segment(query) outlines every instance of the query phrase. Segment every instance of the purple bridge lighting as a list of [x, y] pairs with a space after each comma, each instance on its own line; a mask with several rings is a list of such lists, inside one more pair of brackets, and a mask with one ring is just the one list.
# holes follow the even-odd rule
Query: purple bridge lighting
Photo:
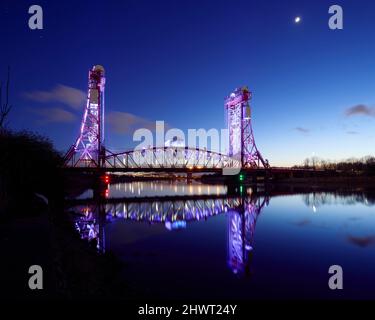
[[247, 87], [237, 89], [225, 99], [225, 107], [229, 136], [229, 154], [223, 154], [198, 148], [180, 147], [157, 147], [141, 150], [131, 150], [118, 153], [114, 153], [105, 148], [104, 133], [105, 102], [104, 98], [105, 90], [105, 72], [102, 66], [96, 65], [89, 71], [87, 100], [79, 134], [75, 144], [71, 146], [64, 158], [64, 165], [68, 168], [74, 168], [103, 169], [107, 171], [156, 171], [160, 170], [174, 172], [219, 172], [224, 168], [254, 169], [269, 168], [268, 160], [264, 160], [256, 145], [251, 124], [251, 109], [249, 103], [252, 94]]
[[105, 252], [105, 224], [114, 222], [120, 219], [135, 221], [139, 223], [162, 224], [170, 231], [182, 228], [187, 228], [189, 223], [196, 221], [205, 220], [221, 214], [226, 214], [227, 224], [227, 263], [232, 272], [240, 275], [249, 272], [254, 242], [255, 229], [257, 220], [263, 208], [268, 204], [269, 198], [265, 197], [244, 196], [242, 197], [209, 199], [171, 200], [149, 200], [145, 198], [140, 201], [124, 201], [115, 199], [111, 202], [98, 202], [82, 204], [74, 208], [78, 215], [75, 221], [75, 226], [82, 239], [95, 242], [99, 252]]

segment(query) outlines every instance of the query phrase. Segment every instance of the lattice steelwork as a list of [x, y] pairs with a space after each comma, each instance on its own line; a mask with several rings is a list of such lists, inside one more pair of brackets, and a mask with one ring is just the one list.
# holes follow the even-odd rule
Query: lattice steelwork
[[74, 145], [69, 150], [65, 157], [65, 165], [76, 167], [100, 167], [102, 159], [105, 153], [104, 148], [104, 96], [105, 82], [104, 69], [101, 65], [96, 65], [89, 71], [88, 92], [87, 101], [82, 122], [79, 136]]
[[121, 218], [129, 220], [133, 220], [154, 223], [161, 223], [181, 221], [188, 221], [201, 220], [225, 212], [230, 208], [236, 207], [241, 204], [241, 200], [237, 197], [232, 199], [219, 199], [197, 200], [175, 201], [161, 201], [124, 203], [118, 204], [107, 204], [106, 207], [107, 218]]
[[133, 150], [115, 154], [104, 148], [104, 100], [105, 78], [104, 68], [97, 64], [89, 72], [88, 93], [87, 100], [79, 136], [75, 143], [69, 150], [65, 156], [64, 162], [65, 166], [76, 167], [123, 169], [162, 168], [179, 168], [194, 169], [215, 168], [219, 169], [226, 168], [240, 168], [249, 167], [256, 168], [261, 166], [268, 167], [268, 161], [263, 159], [255, 144], [251, 123], [251, 118], [249, 102], [251, 94], [247, 87], [237, 89], [226, 99], [225, 104], [229, 133], [229, 151], [228, 155], [187, 147], [171, 147], [151, 148], [144, 150]]
[[166, 227], [170, 224], [179, 222], [196, 221], [203, 220], [227, 211], [230, 208], [235, 208], [241, 205], [241, 198], [226, 198], [224, 199], [190, 200], [182, 201], [154, 201], [109, 203], [105, 204], [101, 203], [84, 206], [79, 206], [75, 208], [81, 216], [75, 220], [75, 226], [82, 239], [90, 241], [96, 241], [97, 247], [101, 252], [105, 252], [104, 221], [110, 222], [116, 219], [121, 219], [151, 223], [164, 223]]
[[249, 104], [252, 94], [246, 86], [242, 88], [237, 88], [230, 96], [225, 99], [225, 107], [229, 136], [229, 150], [228, 155], [240, 161], [242, 167], [246, 167], [257, 168], [262, 166], [266, 168], [269, 167], [268, 161], [263, 159], [263, 158], [256, 146], [251, 123], [251, 109]]
[[104, 167], [111, 168], [125, 169], [128, 168], [185, 168], [189, 169], [218, 168], [230, 168], [241, 167], [240, 161], [219, 153], [194, 148], [184, 147], [164, 147], [158, 148], [154, 147], [149, 149], [138, 150], [115, 154], [108, 153], [105, 159]]
[[75, 221], [75, 228], [80, 235], [81, 238], [91, 242], [92, 241], [96, 241], [96, 246], [98, 250], [104, 253], [105, 251], [105, 236], [104, 223], [103, 219], [106, 217], [101, 213], [105, 212], [104, 206], [101, 204], [94, 206], [86, 206], [80, 208], [80, 218]]
[[232, 209], [228, 211], [228, 265], [235, 274], [239, 273], [242, 274], [249, 265], [249, 256], [253, 249], [253, 244], [255, 228], [257, 219], [262, 209], [268, 200], [263, 198], [263, 201], [257, 200], [253, 201], [253, 199], [245, 198], [243, 201], [243, 206]]
[[209, 218], [226, 212], [228, 221], [227, 225], [228, 241], [227, 250], [229, 267], [234, 273], [242, 274], [250, 265], [249, 256], [253, 248], [254, 233], [257, 219], [265, 204], [268, 203], [268, 198], [242, 197], [215, 199], [151, 201], [134, 202], [102, 203], [76, 207], [81, 214], [81, 217], [77, 218], [75, 222], [76, 228], [82, 238], [91, 241], [96, 241], [97, 247], [100, 251], [104, 251], [105, 247], [104, 224], [118, 219], [122, 219], [154, 224], [155, 223], [163, 223], [169, 230], [173, 229], [186, 226], [186, 222], [205, 220]]

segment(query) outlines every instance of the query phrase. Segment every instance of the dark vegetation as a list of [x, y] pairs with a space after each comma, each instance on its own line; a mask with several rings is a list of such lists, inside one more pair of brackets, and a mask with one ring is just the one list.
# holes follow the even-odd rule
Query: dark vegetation
[[50, 204], [63, 200], [63, 189], [62, 177], [59, 169], [62, 159], [57, 151], [55, 151], [51, 142], [46, 138], [34, 133], [28, 132], [13, 132], [2, 128], [0, 135], [0, 197], [1, 201], [0, 208], [0, 213], [3, 218], [8, 214], [15, 215], [26, 211], [32, 212], [33, 205], [42, 200], [36, 194], [44, 195]]
[[375, 176], [375, 157], [371, 156], [367, 156], [360, 159], [352, 158], [346, 160], [338, 161], [331, 161], [322, 159], [317, 157], [313, 157], [305, 159], [303, 165], [295, 166], [297, 168], [301, 168], [323, 170], [334, 170], [339, 172], [343, 175], [350, 176]]
[[[2, 283], [3, 292], [6, 292], [5, 299], [48, 299], [61, 298], [66, 299], [91, 297], [95, 298], [113, 296], [129, 296], [130, 289], [118, 276], [122, 267], [112, 255], [98, 255], [95, 249], [90, 247], [80, 239], [78, 234], [74, 230], [68, 214], [64, 214], [64, 190], [67, 180], [61, 169], [63, 158], [54, 148], [52, 142], [47, 138], [35, 133], [26, 131], [16, 132], [8, 129], [8, 117], [12, 107], [9, 102], [9, 68], [5, 88], [0, 82], [0, 240], [4, 247], [4, 263], [0, 264], [0, 273], [8, 275]], [[27, 268], [35, 263], [40, 264], [45, 274], [45, 289], [37, 293], [29, 290], [27, 286], [28, 277]]]
[[[46, 138], [32, 132], [14, 132], [3, 129], [0, 133], [0, 146], [2, 150], [0, 154], [0, 237], [6, 239], [7, 245], [6, 263], [0, 266], [0, 273], [13, 275], [3, 283], [8, 293], [7, 299], [84, 299], [88, 297], [96, 298], [125, 297], [134, 296], [135, 292], [119, 275], [123, 265], [110, 253], [103, 255], [97, 253], [96, 249], [83, 242], [75, 231], [69, 215], [64, 209], [64, 184], [65, 180], [61, 170], [62, 158], [58, 152], [54, 150], [52, 143]], [[46, 288], [36, 295], [28, 289], [24, 282], [15, 283], [13, 277], [22, 280], [28, 267], [36, 262], [42, 266], [46, 276]], [[47, 203], [35, 194], [41, 194], [48, 199]]]
[[[58, 152], [56, 152], [51, 141], [44, 137], [35, 133], [26, 131], [16, 132], [7, 129], [9, 113], [13, 109], [9, 101], [10, 79], [10, 69], [8, 66], [7, 79], [4, 86], [0, 81], [0, 219], [16, 216], [23, 213], [31, 214], [40, 210], [40, 206], [47, 198], [48, 204], [53, 204], [63, 200], [63, 187], [62, 178], [59, 168], [62, 163], [62, 159]], [[37, 195], [42, 195], [45, 199]]]

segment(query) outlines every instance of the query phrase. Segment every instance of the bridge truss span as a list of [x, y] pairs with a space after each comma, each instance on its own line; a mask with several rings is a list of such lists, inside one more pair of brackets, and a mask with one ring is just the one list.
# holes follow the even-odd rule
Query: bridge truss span
[[108, 152], [105, 158], [104, 165], [106, 168], [115, 169], [136, 169], [147, 168], [152, 169], [169, 168], [192, 169], [211, 169], [234, 168], [240, 168], [242, 163], [238, 160], [223, 154], [196, 148], [184, 147], [153, 147], [153, 148], [133, 150], [120, 153], [114, 153]]
[[104, 169], [133, 171], [142, 169], [138, 171], [149, 171], [153, 169], [162, 170], [166, 169], [180, 171], [191, 169], [213, 171], [230, 168], [237, 169], [248, 169], [269, 168], [268, 161], [263, 158], [256, 146], [251, 123], [251, 111], [249, 103], [252, 94], [247, 87], [237, 88], [230, 96], [225, 99], [225, 106], [228, 128], [228, 154], [223, 154], [213, 151], [187, 146], [165, 146], [151, 147], [144, 149], [137, 149], [116, 153], [109, 151], [105, 142], [104, 126], [105, 106], [104, 96], [106, 79], [103, 66], [97, 64], [89, 71], [88, 84], [88, 93], [80, 130], [76, 143], [71, 146], [64, 158], [64, 168], [83, 168], [100, 170]]

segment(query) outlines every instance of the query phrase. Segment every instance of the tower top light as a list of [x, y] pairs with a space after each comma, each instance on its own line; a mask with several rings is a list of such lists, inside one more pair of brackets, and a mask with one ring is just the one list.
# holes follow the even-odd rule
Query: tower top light
[[93, 65], [92, 71], [100, 71], [103, 76], [105, 74], [105, 70], [103, 66], [101, 65], [95, 65], [94, 67]]
[[225, 98], [225, 105], [227, 108], [231, 108], [241, 103], [245, 103], [247, 102], [251, 99], [252, 95], [251, 91], [249, 90], [247, 86], [245, 86], [240, 88], [236, 88], [229, 96]]

